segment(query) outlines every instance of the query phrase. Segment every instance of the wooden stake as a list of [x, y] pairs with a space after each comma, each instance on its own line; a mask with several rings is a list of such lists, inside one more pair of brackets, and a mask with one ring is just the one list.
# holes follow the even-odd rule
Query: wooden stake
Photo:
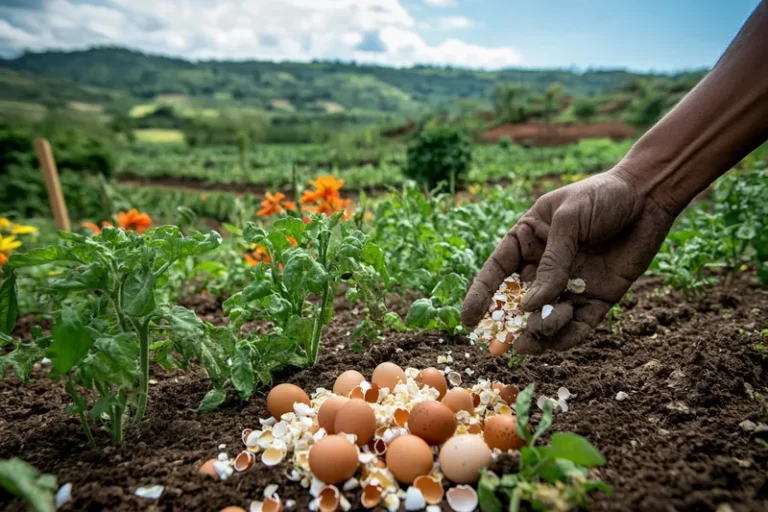
[[49, 142], [45, 139], [41, 138], [34, 139], [34, 145], [39, 162], [44, 176], [46, 187], [54, 217], [58, 229], [67, 232], [71, 231], [70, 221], [67, 209], [62, 192], [56, 165]]

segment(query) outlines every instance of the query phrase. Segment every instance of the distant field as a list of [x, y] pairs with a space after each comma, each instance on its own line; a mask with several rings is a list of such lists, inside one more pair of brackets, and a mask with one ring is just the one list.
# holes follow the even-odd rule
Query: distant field
[[152, 143], [184, 143], [184, 134], [180, 130], [166, 129], [140, 129], [134, 131], [134, 133], [138, 142]]
[[96, 104], [73, 101], [68, 104], [69, 108], [75, 110], [79, 112], [96, 114], [100, 114], [104, 112], [104, 106]]
[[156, 110], [156, 105], [152, 104], [139, 104], [132, 107], [129, 112], [129, 116], [133, 118], [139, 118], [143, 117], [152, 113]]
[[45, 106], [37, 103], [33, 103], [16, 101], [0, 100], [0, 112], [4, 113], [26, 115], [24, 116], [41, 117], [45, 116], [47, 110]]

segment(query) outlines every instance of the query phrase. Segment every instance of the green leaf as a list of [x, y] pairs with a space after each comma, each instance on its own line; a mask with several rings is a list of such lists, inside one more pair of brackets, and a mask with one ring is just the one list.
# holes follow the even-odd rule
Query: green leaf
[[371, 266], [382, 276], [386, 285], [388, 285], [389, 280], [385, 260], [384, 254], [381, 248], [373, 242], [367, 241], [362, 248], [361, 257], [362, 261]]
[[93, 342], [86, 328], [75, 310], [66, 306], [62, 311], [60, 317], [52, 331], [53, 341], [45, 354], [51, 359], [53, 368], [60, 374], [66, 374], [86, 356]]
[[122, 286], [121, 295], [122, 308], [126, 315], [134, 317], [142, 317], [150, 314], [155, 308], [155, 303], [154, 290], [156, 279], [153, 273], [141, 269], [129, 275]]
[[255, 383], [255, 378], [253, 368], [251, 362], [251, 350], [247, 343], [243, 343], [237, 347], [232, 358], [231, 377], [233, 385], [240, 395], [244, 400], [249, 398], [253, 391]]
[[212, 411], [218, 408], [226, 399], [226, 393], [220, 389], [214, 388], [209, 391], [204, 397], [195, 412], [199, 412], [199, 413]]
[[273, 227], [282, 232], [287, 236], [293, 237], [300, 244], [305, 231], [305, 225], [301, 219], [290, 217], [280, 219], [274, 222]]
[[307, 290], [314, 293], [321, 293], [327, 281], [328, 277], [326, 272], [322, 265], [310, 257], [310, 255], [304, 251], [294, 253], [285, 265], [283, 272], [283, 276], [284, 282], [288, 289], [294, 292], [301, 292]]
[[467, 286], [467, 279], [455, 273], [451, 273], [441, 279], [432, 291], [432, 296], [436, 297], [442, 302], [447, 303], [451, 303], [457, 300], [461, 300], [466, 292]]
[[249, 222], [246, 226], [243, 231], [243, 238], [246, 242], [251, 243], [262, 243], [267, 236], [267, 232], [259, 226], [253, 223]]
[[585, 438], [579, 435], [572, 433], [563, 433], [559, 432], [552, 435], [551, 444], [552, 455], [555, 457], [569, 460], [575, 463], [589, 468], [605, 464], [605, 459], [599, 451]]
[[17, 298], [17, 294], [16, 277], [14, 273], [10, 273], [0, 286], [0, 333], [9, 334], [14, 330], [19, 313]]
[[534, 445], [539, 438], [551, 427], [553, 420], [553, 415], [552, 404], [549, 400], [545, 400], [543, 407], [543, 414], [535, 432], [530, 441], [530, 445]]
[[139, 377], [139, 348], [134, 333], [122, 333], [115, 336], [104, 336], [95, 341], [90, 352], [82, 364], [84, 377], [88, 382], [93, 381], [102, 384], [107, 383], [120, 390], [137, 388]]
[[451, 306], [447, 306], [438, 309], [438, 316], [445, 325], [448, 330], [452, 332], [459, 326], [461, 325], [460, 312], [458, 308]]
[[515, 411], [516, 411], [517, 429], [518, 436], [525, 440], [530, 446], [532, 437], [528, 428], [530, 417], [530, 408], [534, 391], [534, 384], [530, 384], [517, 395]]
[[14, 253], [6, 264], [11, 269], [29, 266], [35, 266], [50, 263], [57, 261], [70, 261], [79, 262], [79, 260], [72, 255], [67, 247], [57, 245], [53, 245], [48, 247], [34, 249], [25, 253]]
[[481, 471], [481, 477], [478, 483], [478, 497], [480, 508], [484, 512], [502, 512], [503, 508], [502, 502], [500, 500], [496, 495], [496, 490], [500, 484], [499, 477], [483, 468]]
[[18, 343], [10, 353], [0, 356], [0, 376], [5, 374], [5, 372], [8, 367], [12, 368], [17, 377], [25, 383], [29, 383], [32, 366], [36, 363], [42, 360], [45, 354], [44, 350], [35, 344], [30, 344]]
[[56, 478], [51, 475], [41, 475], [37, 469], [29, 464], [17, 458], [0, 461], [0, 485], [10, 493], [24, 499], [32, 512], [54, 512], [54, 493], [57, 489]]
[[414, 328], [426, 328], [428, 327], [436, 312], [430, 300], [425, 298], [422, 298], [415, 301], [410, 308], [405, 321], [407, 327]]

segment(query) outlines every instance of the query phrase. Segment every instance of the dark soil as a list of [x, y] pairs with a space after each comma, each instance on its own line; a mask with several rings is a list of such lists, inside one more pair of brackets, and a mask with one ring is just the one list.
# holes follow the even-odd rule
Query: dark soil
[[[749, 389], [762, 393], [768, 385], [768, 365], [752, 347], [767, 340], [758, 332], [768, 327], [768, 290], [759, 288], [752, 272], [738, 274], [728, 290], [719, 286], [697, 299], [655, 291], [659, 281], [642, 279], [619, 322], [621, 332], [611, 332], [605, 323], [582, 348], [529, 359], [522, 367], [510, 368], [502, 358], [494, 358], [465, 339], [437, 334], [388, 333], [384, 340], [358, 353], [346, 348], [357, 319], [354, 310], [342, 310], [325, 337], [321, 359], [314, 368], [277, 375], [276, 382], [290, 381], [310, 391], [320, 386], [330, 387], [339, 371], [354, 368], [369, 375], [378, 363], [389, 360], [405, 367], [437, 366], [436, 357], [451, 350], [455, 361], [449, 366], [462, 372], [471, 367], [476, 377], [487, 377], [522, 386], [535, 381], [540, 393], [553, 395], [561, 385], [571, 390], [570, 411], [555, 416], [554, 430], [576, 432], [589, 438], [605, 455], [608, 462], [598, 475], [616, 491], [613, 497], [599, 494], [592, 498], [590, 509], [619, 511], [708, 510], [768, 510], [768, 448], [739, 426], [742, 421], [767, 422]], [[105, 432], [97, 432], [99, 448], [88, 448], [77, 419], [63, 411], [69, 401], [60, 384], [45, 379], [46, 369], [37, 369], [34, 381], [26, 387], [10, 375], [0, 382], [0, 459], [19, 457], [73, 485], [73, 501], [62, 510], [145, 510], [216, 511], [228, 505], [247, 506], [251, 499], [258, 498], [267, 484], [279, 483], [281, 497], [298, 501], [295, 510], [307, 510], [308, 492], [285, 479], [282, 466], [271, 470], [259, 465], [222, 483], [198, 475], [197, 470], [202, 461], [216, 456], [222, 442], [231, 456], [241, 451], [240, 432], [267, 416], [262, 395], [245, 402], [232, 401], [214, 413], [199, 415], [192, 412], [208, 389], [208, 381], [198, 372], [155, 372], [147, 418], [139, 427], [128, 426], [124, 444], [111, 446]], [[206, 320], [221, 321], [218, 300], [194, 298], [190, 301]], [[158, 501], [143, 500], [132, 494], [138, 486], [162, 484], [166, 490]], [[21, 504], [0, 492], [0, 510], [24, 510]], [[497, 470], [514, 466], [507, 456], [497, 463]], [[620, 390], [629, 395], [623, 402], [615, 398]], [[360, 503], [353, 494], [349, 501]]]

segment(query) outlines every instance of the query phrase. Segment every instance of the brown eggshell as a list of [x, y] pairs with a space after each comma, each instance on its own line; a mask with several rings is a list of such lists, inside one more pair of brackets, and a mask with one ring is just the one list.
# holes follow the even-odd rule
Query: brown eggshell
[[514, 404], [519, 393], [519, 388], [514, 385], [508, 385], [504, 386], [500, 392], [500, 397], [509, 405]]
[[412, 484], [415, 478], [419, 476], [428, 474], [433, 469], [433, 454], [428, 444], [422, 439], [414, 435], [403, 435], [394, 439], [389, 445], [386, 456], [386, 462], [389, 469], [398, 481], [404, 484]]
[[471, 413], [474, 409], [472, 396], [468, 390], [461, 388], [453, 388], [447, 392], [442, 402], [451, 409], [454, 413], [458, 413], [459, 411], [464, 410]]
[[218, 480], [220, 478], [214, 467], [214, 463], [216, 462], [216, 459], [209, 459], [201, 465], [199, 469], [199, 473], [205, 475], [210, 476]]
[[343, 396], [333, 396], [325, 400], [318, 411], [318, 423], [320, 427], [325, 429], [328, 434], [335, 434], [335, 419], [339, 409], [349, 401], [349, 399]]
[[365, 380], [364, 376], [359, 372], [355, 370], [347, 370], [338, 376], [333, 387], [333, 393], [344, 397], [348, 397], [350, 392], [358, 385]]
[[431, 367], [420, 371], [416, 379], [419, 386], [428, 386], [437, 389], [439, 393], [438, 401], [442, 399], [446, 393], [448, 388], [445, 376], [441, 371]]
[[491, 448], [497, 448], [503, 451], [512, 450], [519, 450], [526, 442], [517, 435], [516, 418], [511, 415], [497, 415], [486, 420], [484, 434], [484, 438], [487, 445]]
[[451, 437], [455, 432], [457, 426], [457, 422], [455, 414], [448, 406], [440, 402], [434, 401], [425, 401], [415, 405], [410, 412], [408, 419], [408, 428], [410, 433], [419, 437], [431, 445], [440, 445]]
[[497, 356], [501, 355], [509, 351], [512, 346], [512, 343], [503, 343], [494, 338], [489, 344], [489, 351], [492, 355]]
[[369, 442], [374, 436], [376, 429], [376, 420], [374, 412], [370, 405], [365, 400], [357, 399], [351, 399], [339, 409], [334, 420], [334, 432], [341, 433], [353, 434], [357, 436], [356, 442], [358, 446], [363, 446]]
[[310, 448], [309, 457], [310, 469], [315, 477], [327, 484], [336, 484], [347, 480], [353, 476], [358, 466], [358, 449], [344, 437], [337, 435], [329, 435], [318, 441]]
[[299, 387], [293, 384], [285, 383], [274, 387], [269, 391], [267, 398], [267, 409], [274, 418], [279, 420], [283, 414], [294, 411], [293, 407], [294, 403], [299, 402], [310, 406], [310, 401], [308, 395]]
[[393, 391], [398, 382], [406, 383], [407, 379], [404, 370], [395, 364], [390, 362], [385, 362], [378, 365], [374, 371], [370, 382], [377, 385], [382, 388], [387, 387], [391, 393]]
[[471, 484], [477, 482], [480, 476], [480, 469], [491, 465], [493, 460], [490, 448], [486, 444], [481, 436], [468, 434], [453, 437], [442, 445], [438, 458], [441, 470], [448, 479], [458, 484]]
[[220, 512], [247, 512], [243, 508], [235, 506], [229, 506], [220, 510]]

